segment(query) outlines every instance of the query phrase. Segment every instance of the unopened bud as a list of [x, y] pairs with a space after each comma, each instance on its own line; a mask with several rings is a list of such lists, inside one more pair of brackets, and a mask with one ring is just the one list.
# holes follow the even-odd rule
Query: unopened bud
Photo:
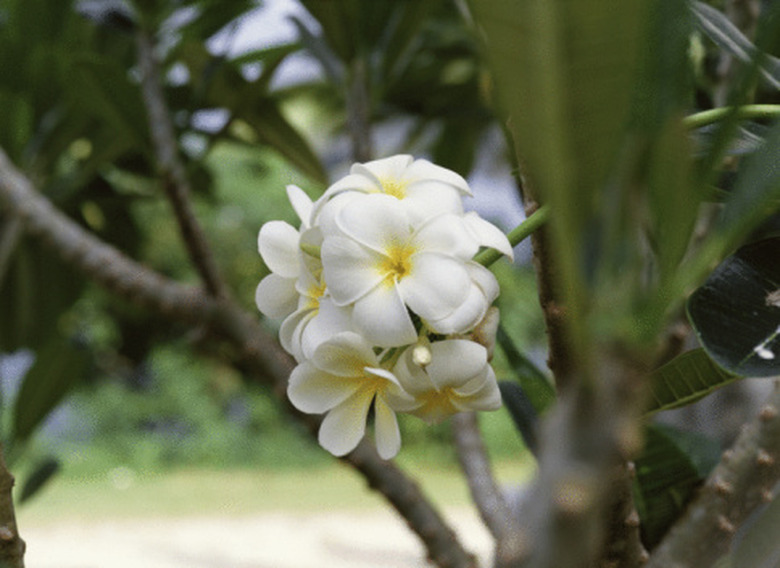
[[432, 359], [432, 354], [427, 342], [415, 345], [412, 352], [412, 359], [414, 364], [421, 367], [424, 367], [431, 363]]

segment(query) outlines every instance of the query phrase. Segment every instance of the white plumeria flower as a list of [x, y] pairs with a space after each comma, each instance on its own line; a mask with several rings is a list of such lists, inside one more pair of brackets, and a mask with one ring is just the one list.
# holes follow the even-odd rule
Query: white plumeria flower
[[413, 398], [403, 390], [397, 378], [389, 371], [381, 367], [376, 355], [365, 339], [354, 333], [344, 331], [318, 346], [311, 359], [300, 364], [292, 372], [288, 389], [288, 397], [295, 407], [306, 413], [327, 413], [320, 427], [318, 438], [321, 445], [335, 456], [342, 456], [353, 450], [364, 436], [368, 412], [373, 402], [375, 418], [375, 436], [378, 453], [385, 460], [395, 456], [400, 448], [401, 440], [395, 411], [412, 409], [416, 404]]
[[417, 226], [397, 199], [384, 194], [370, 194], [353, 197], [339, 212], [336, 222], [343, 235], [325, 236], [321, 251], [324, 279], [335, 304], [339, 306], [352, 306], [354, 327], [373, 345], [387, 347], [406, 345], [415, 342], [417, 333], [406, 306], [424, 320], [439, 321], [451, 315], [470, 298], [471, 278], [466, 265], [478, 250], [479, 244], [469, 235], [460, 216], [449, 214], [436, 216]]
[[447, 339], [430, 344], [430, 357], [424, 367], [415, 363], [414, 349], [410, 348], [403, 353], [393, 368], [393, 373], [401, 383], [404, 389], [416, 399], [419, 406], [410, 412], [430, 423], [436, 423], [456, 413], [464, 411], [486, 411], [499, 409], [501, 405], [501, 397], [494, 371], [488, 362], [486, 348], [474, 342], [463, 339]]
[[[295, 285], [301, 274], [301, 257], [300, 244], [301, 232], [288, 223], [281, 221], [270, 221], [262, 226], [258, 236], [258, 251], [271, 272], [256, 287], [255, 298], [258, 309], [266, 316], [272, 318], [283, 318], [295, 311], [299, 301], [299, 295]], [[301, 231], [308, 229], [313, 205], [311, 200], [298, 186], [290, 185], [287, 189], [288, 198], [301, 221]]]
[[462, 214], [462, 196], [471, 195], [471, 191], [465, 179], [457, 173], [422, 159], [415, 160], [411, 155], [397, 155], [391, 157], [353, 165], [349, 174], [329, 187], [315, 206], [315, 217], [318, 213], [318, 209], [334, 197], [345, 192], [355, 192], [371, 194], [379, 193], [394, 197], [403, 203], [407, 208], [414, 221], [419, 222], [444, 213]]
[[270, 221], [262, 226], [258, 236], [258, 250], [265, 263], [272, 272], [262, 279], [256, 289], [255, 298], [258, 309], [266, 316], [272, 318], [284, 318], [295, 310], [299, 299], [295, 285], [300, 273], [299, 231], [284, 221]]

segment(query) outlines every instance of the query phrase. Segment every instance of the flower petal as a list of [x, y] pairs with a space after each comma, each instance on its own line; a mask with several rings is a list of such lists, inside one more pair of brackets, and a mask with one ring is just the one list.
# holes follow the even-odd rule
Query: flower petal
[[463, 195], [471, 195], [471, 191], [468, 184], [464, 178], [455, 172], [432, 163], [424, 159], [418, 159], [408, 166], [405, 173], [407, 179], [410, 183], [422, 180], [433, 180], [444, 183], [453, 188]]
[[411, 271], [398, 284], [402, 298], [412, 310], [424, 319], [440, 320], [453, 312], [468, 298], [470, 283], [467, 271], [463, 263], [441, 254], [423, 252], [412, 255], [411, 260]]
[[360, 390], [327, 413], [320, 427], [318, 439], [321, 446], [337, 457], [345, 455], [356, 447], [365, 433], [367, 415], [374, 393], [370, 391]]
[[382, 256], [350, 239], [336, 236], [326, 238], [322, 244], [321, 253], [324, 280], [335, 304], [341, 306], [355, 302], [380, 284], [385, 277], [378, 268], [381, 264]]
[[337, 334], [317, 347], [312, 358], [312, 363], [317, 367], [334, 375], [345, 377], [364, 377], [363, 368], [369, 366], [377, 366], [378, 362], [376, 356], [370, 346], [363, 337], [353, 332], [343, 332]]
[[300, 343], [304, 357], [311, 358], [317, 347], [337, 334], [346, 331], [354, 331], [351, 318], [351, 310], [335, 306], [330, 298], [322, 298], [319, 303], [319, 308], [314, 316], [302, 328], [300, 339]]
[[381, 458], [387, 460], [392, 458], [399, 452], [401, 445], [401, 437], [395, 412], [389, 407], [381, 397], [377, 397], [374, 404], [375, 414], [375, 437], [377, 450]]
[[315, 310], [305, 308], [297, 310], [284, 319], [279, 330], [279, 340], [283, 348], [295, 358], [299, 363], [308, 357], [306, 357], [302, 348], [301, 334], [308, 324], [316, 314]]
[[297, 230], [287, 223], [282, 221], [269, 221], [262, 226], [258, 236], [258, 249], [265, 263], [272, 272], [281, 276], [294, 279], [299, 273], [299, 234]]
[[463, 214], [462, 198], [456, 190], [442, 183], [427, 180], [409, 184], [406, 189], [406, 195], [402, 201], [413, 224], [417, 225], [436, 216], [448, 213], [459, 215]]
[[482, 246], [492, 248], [507, 256], [510, 260], [514, 260], [511, 244], [505, 234], [496, 226], [481, 217], [475, 212], [469, 212], [463, 217], [464, 223], [469, 232], [478, 243]]
[[459, 308], [444, 318], [437, 320], [425, 320], [429, 327], [434, 331], [444, 334], [464, 333], [472, 329], [481, 322], [490, 306], [499, 294], [499, 287], [495, 276], [486, 268], [474, 262], [470, 262], [465, 264], [471, 280], [471, 284], [467, 298]]
[[302, 223], [302, 229], [307, 229], [310, 225], [311, 215], [313, 207], [313, 203], [311, 199], [300, 187], [291, 184], [286, 187], [288, 198], [294, 210]]
[[[499, 388], [492, 368], [490, 368], [484, 384], [480, 389], [466, 397], [454, 396], [451, 400], [454, 406], [460, 410], [487, 411], [498, 410], [502, 404], [502, 400]], [[456, 388], [454, 394], [459, 394]]]
[[359, 243], [379, 253], [385, 254], [389, 248], [406, 244], [410, 240], [411, 230], [405, 207], [396, 198], [382, 194], [373, 194], [356, 197], [343, 207], [336, 218], [336, 224], [341, 231]]
[[470, 260], [479, 251], [479, 244], [469, 233], [461, 217], [451, 214], [444, 214], [431, 219], [417, 229], [413, 238], [414, 243], [427, 252], [437, 252], [466, 261]]
[[480, 288], [472, 282], [469, 289], [469, 293], [466, 299], [455, 311], [443, 318], [436, 320], [426, 319], [426, 323], [431, 330], [441, 334], [447, 335], [464, 333], [475, 327], [482, 319], [486, 313], [489, 306], [484, 294]]
[[304, 413], [323, 413], [339, 405], [357, 392], [361, 385], [359, 381], [353, 380], [345, 380], [341, 377], [334, 376], [323, 371], [310, 362], [305, 362], [295, 367], [291, 373], [287, 391], [288, 397], [293, 405]]
[[360, 174], [367, 176], [371, 176], [381, 183], [383, 181], [392, 181], [399, 182], [404, 181], [409, 167], [414, 161], [413, 156], [402, 154], [371, 161], [361, 164], [356, 164], [352, 166], [351, 173]]
[[291, 278], [287, 278], [271, 273], [261, 280], [256, 289], [255, 296], [256, 305], [261, 312], [267, 317], [275, 319], [286, 317], [296, 310], [298, 302], [299, 296], [295, 288], [295, 279]]
[[353, 311], [353, 322], [368, 342], [375, 346], [390, 347], [405, 345], [414, 342], [417, 337], [416, 331], [395, 283], [390, 282], [380, 284], [355, 303]]
[[484, 347], [472, 341], [461, 339], [453, 339], [435, 342], [431, 345], [432, 361], [425, 369], [428, 375], [439, 390], [448, 387], [456, 388], [476, 376], [482, 374], [487, 364], [487, 352]]

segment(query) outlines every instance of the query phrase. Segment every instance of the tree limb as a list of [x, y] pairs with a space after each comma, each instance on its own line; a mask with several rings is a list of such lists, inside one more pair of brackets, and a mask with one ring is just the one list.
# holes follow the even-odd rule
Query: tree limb
[[518, 528], [510, 509], [493, 476], [486, 450], [479, 429], [475, 412], [461, 412], [452, 417], [453, 436], [460, 465], [468, 484], [471, 496], [485, 525], [496, 541], [496, 566], [508, 566], [507, 561], [513, 559], [516, 554], [515, 547]]
[[204, 234], [198, 222], [191, 205], [191, 187], [183, 164], [178, 153], [178, 144], [169, 110], [166, 103], [160, 81], [160, 69], [154, 53], [154, 41], [148, 32], [140, 28], [136, 33], [136, 45], [138, 62], [141, 74], [141, 86], [158, 167], [167, 196], [172, 206], [183, 239], [191, 259], [202, 279], [209, 295], [216, 297], [227, 297], [227, 288], [219, 274], [215, 261]]
[[744, 428], [733, 447], [724, 453], [720, 462], [699, 494], [653, 552], [647, 568], [694, 568], [700, 566], [710, 566], [729, 550], [736, 531], [757, 508], [773, 499], [772, 489], [780, 480], [780, 388], [776, 388], [756, 418]]
[[[165, 278], [101, 241], [54, 208], [50, 202], [34, 190], [32, 183], [11, 164], [5, 153], [0, 150], [0, 199], [6, 203], [12, 213], [21, 219], [27, 231], [41, 239], [58, 252], [65, 260], [111, 292], [173, 318], [201, 325], [232, 344], [251, 372], [251, 376], [269, 386], [284, 401], [293, 417], [316, 435], [321, 417], [301, 413], [289, 405], [285, 396], [288, 376], [295, 364], [258, 321], [228, 298], [213, 298], [198, 288], [187, 287]], [[422, 541], [432, 562], [443, 568], [474, 568], [477, 562], [462, 546], [451, 529], [413, 481], [391, 462], [383, 461], [370, 444], [364, 442], [341, 460], [362, 473], [370, 487], [380, 492], [401, 515]]]
[[0, 565], [4, 568], [24, 568], [24, 561], [25, 543], [20, 536], [16, 523], [12, 492], [14, 484], [14, 478], [8, 470], [5, 462], [2, 444], [0, 442]]

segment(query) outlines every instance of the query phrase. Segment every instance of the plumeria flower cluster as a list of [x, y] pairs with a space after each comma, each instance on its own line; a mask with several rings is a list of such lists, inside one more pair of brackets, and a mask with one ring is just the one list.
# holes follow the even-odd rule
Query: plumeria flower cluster
[[293, 405], [305, 413], [325, 413], [319, 433], [319, 443], [336, 456], [344, 455], [354, 449], [365, 434], [369, 411], [373, 408], [375, 439], [379, 455], [388, 460], [399, 451], [401, 442], [396, 413], [407, 412], [433, 423], [461, 411], [498, 409], [502, 402], [487, 347], [474, 339], [496, 330], [497, 312], [491, 305], [500, 292], [494, 274], [472, 259], [482, 247], [494, 248], [512, 259], [511, 244], [499, 229], [472, 212], [464, 213], [462, 198], [472, 193], [462, 176], [424, 160], [400, 155], [353, 166], [349, 174], [335, 183], [314, 203], [298, 186], [288, 186], [286, 193], [300, 221], [299, 229], [279, 220], [262, 226], [258, 239], [259, 252], [271, 272], [257, 285], [256, 304], [267, 317], [283, 319], [279, 332], [281, 345], [299, 362], [290, 377], [288, 395]]

